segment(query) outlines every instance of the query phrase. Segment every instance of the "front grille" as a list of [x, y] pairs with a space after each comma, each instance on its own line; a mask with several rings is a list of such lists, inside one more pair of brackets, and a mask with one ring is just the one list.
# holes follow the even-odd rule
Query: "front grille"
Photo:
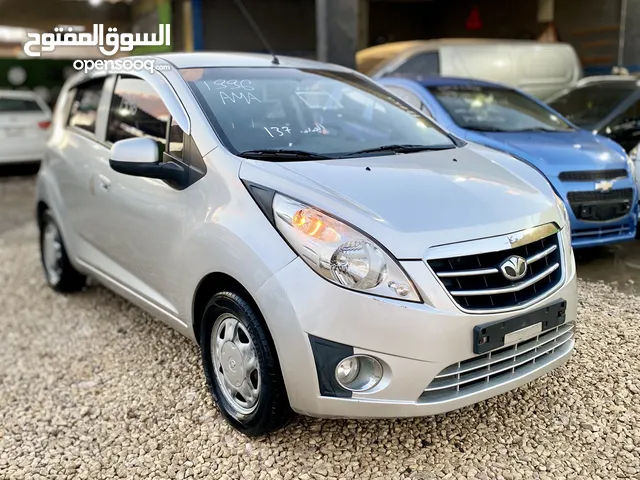
[[608, 221], [623, 217], [628, 214], [632, 207], [633, 195], [633, 188], [620, 189], [614, 190], [608, 192], [588, 191], [568, 192], [567, 198], [574, 214], [576, 218], [587, 221]]
[[[559, 284], [562, 274], [559, 238], [557, 232], [542, 239], [511, 249], [457, 257], [428, 260], [428, 264], [435, 273], [456, 302], [467, 311], [502, 310], [520, 307], [546, 294]], [[525, 258], [527, 265], [526, 275], [517, 281], [509, 281], [499, 269], [501, 264], [513, 255]]]
[[572, 348], [574, 333], [574, 323], [566, 323], [542, 333], [528, 340], [492, 351], [452, 365], [440, 372], [424, 391], [418, 401], [422, 403], [437, 403], [454, 399], [458, 397], [477, 393], [504, 383], [518, 379], [566, 354]]
[[622, 178], [626, 178], [628, 174], [625, 169], [613, 169], [609, 170], [579, 171], [573, 171], [561, 172], [559, 175], [559, 179], [564, 182], [583, 182], [592, 181], [609, 180]]
[[567, 195], [567, 199], [571, 202], [581, 203], [586, 202], [606, 202], [614, 200], [626, 200], [631, 201], [633, 198], [633, 188], [626, 188], [624, 189], [618, 189], [607, 192], [591, 191], [579, 191], [569, 192]]

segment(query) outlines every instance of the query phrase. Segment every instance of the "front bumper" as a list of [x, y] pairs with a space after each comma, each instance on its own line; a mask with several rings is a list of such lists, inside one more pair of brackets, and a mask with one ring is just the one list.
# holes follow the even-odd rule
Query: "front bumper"
[[633, 215], [628, 217], [624, 223], [619, 222], [613, 225], [597, 226], [592, 225], [587, 228], [577, 228], [572, 231], [572, 244], [573, 248], [586, 248], [595, 247], [624, 242], [636, 239], [638, 216], [635, 212]]
[[[424, 261], [403, 261], [402, 265], [416, 284], [425, 303], [419, 304], [369, 296], [338, 287], [319, 277], [300, 259], [295, 260], [267, 281], [256, 294], [255, 298], [267, 322], [275, 343], [291, 406], [296, 412], [319, 417], [351, 417], [358, 418], [410, 417], [438, 414], [478, 402], [525, 384], [564, 363], [571, 355], [574, 343], [573, 338], [545, 360], [527, 366], [516, 375], [507, 375], [483, 388], [440, 401], [425, 401], [422, 397], [425, 390], [440, 372], [454, 364], [476, 357], [473, 351], [473, 330], [476, 325], [512, 318], [563, 300], [567, 302], [566, 323], [576, 322], [576, 282], [574, 261], [570, 248], [564, 247], [564, 265], [565, 273], [560, 288], [543, 300], [522, 310], [489, 314], [466, 314], [457, 307]], [[322, 395], [309, 335], [354, 348], [354, 353], [374, 356], [383, 362], [385, 369], [383, 380], [372, 392], [354, 394], [349, 398]]]
[[572, 244], [573, 248], [583, 248], [594, 247], [634, 240], [636, 235], [638, 220], [638, 207], [636, 206], [629, 215], [622, 220], [606, 223], [587, 223], [571, 218], [572, 226]]
[[[567, 198], [568, 191], [562, 190], [562, 198], [565, 203], [570, 219], [572, 238], [572, 244], [573, 248], [584, 248], [601, 246], [633, 240], [635, 239], [638, 220], [640, 213], [640, 206], [638, 202], [638, 194], [634, 192], [631, 209], [624, 217], [608, 221], [587, 221], [577, 218]], [[586, 185], [580, 184], [573, 185], [568, 190], [589, 192], [593, 187], [592, 182]], [[628, 188], [634, 186], [626, 182], [618, 182], [615, 188]], [[566, 188], [566, 184], [562, 184], [563, 188]]]

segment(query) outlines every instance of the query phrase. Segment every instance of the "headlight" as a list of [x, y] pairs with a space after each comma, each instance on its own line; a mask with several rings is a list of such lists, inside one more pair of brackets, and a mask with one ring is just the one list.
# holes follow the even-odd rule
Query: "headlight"
[[301, 258], [315, 271], [329, 281], [347, 288], [380, 296], [412, 301], [421, 301], [420, 297], [410, 281], [396, 261], [376, 242], [353, 228], [314, 208], [276, 193], [273, 202], [274, 221], [277, 228]]
[[566, 208], [566, 206], [563, 200], [557, 195], [556, 196], [556, 203], [558, 208], [560, 212], [561, 217], [563, 220], [563, 225], [560, 227], [564, 228], [565, 226], [569, 226], [570, 221], [569, 218], [568, 212]]
[[[631, 176], [631, 178], [635, 178], [635, 171], [637, 167], [635, 163], [635, 161], [637, 153], [633, 149], [627, 157], [627, 163]], [[635, 147], [636, 150], [639, 147]]]

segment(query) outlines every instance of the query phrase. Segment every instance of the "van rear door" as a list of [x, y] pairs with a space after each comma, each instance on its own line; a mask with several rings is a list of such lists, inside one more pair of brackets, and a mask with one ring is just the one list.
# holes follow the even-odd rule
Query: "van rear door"
[[487, 45], [444, 45], [440, 47], [440, 69], [443, 76], [461, 77], [495, 82], [513, 86], [517, 81], [517, 71], [512, 54], [512, 49], [508, 43], [496, 43]]
[[544, 44], [532, 44], [514, 45], [513, 56], [516, 62], [518, 79], [516, 87], [532, 95], [544, 100], [549, 98], [556, 93], [575, 84], [582, 75], [581, 65], [575, 52], [569, 44]]

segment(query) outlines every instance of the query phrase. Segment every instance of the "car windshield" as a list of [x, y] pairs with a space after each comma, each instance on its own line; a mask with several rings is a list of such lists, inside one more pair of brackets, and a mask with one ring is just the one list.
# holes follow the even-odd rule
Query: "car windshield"
[[462, 128], [473, 130], [486, 131], [514, 132], [521, 131], [572, 131], [572, 127], [553, 112], [514, 90], [499, 87], [477, 86], [438, 86], [427, 88], [452, 118], [455, 123]]
[[615, 108], [637, 89], [635, 82], [608, 82], [598, 84], [588, 85], [570, 90], [552, 100], [549, 105], [559, 112], [572, 122], [581, 127], [591, 129], [606, 118]]
[[393, 150], [393, 146], [406, 147], [414, 151], [455, 147], [451, 138], [424, 116], [408, 107], [380, 87], [353, 74], [335, 71], [298, 69], [281, 67], [238, 68], [183, 69], [181, 73], [192, 89], [221, 140], [230, 151], [239, 155], [246, 152], [274, 152], [291, 156], [292, 152], [297, 154], [296, 159], [304, 159], [304, 154], [334, 158], [345, 156], [365, 155], [367, 150]]

